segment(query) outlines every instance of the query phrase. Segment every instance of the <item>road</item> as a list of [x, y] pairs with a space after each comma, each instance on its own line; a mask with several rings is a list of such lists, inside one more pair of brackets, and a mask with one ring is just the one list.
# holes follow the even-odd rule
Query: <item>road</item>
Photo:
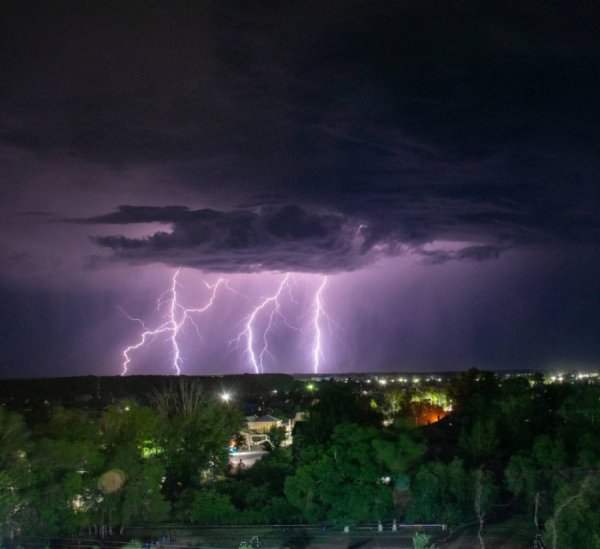
[[229, 462], [234, 468], [238, 467], [241, 461], [243, 468], [248, 468], [254, 465], [258, 460], [262, 459], [268, 452], [261, 450], [254, 451], [248, 451], [238, 452], [233, 454], [229, 454]]

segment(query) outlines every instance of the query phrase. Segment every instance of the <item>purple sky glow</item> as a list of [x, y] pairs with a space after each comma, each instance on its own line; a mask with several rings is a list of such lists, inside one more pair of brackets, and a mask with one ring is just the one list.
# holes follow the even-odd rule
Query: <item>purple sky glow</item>
[[[212, 2], [174, 4], [149, 1], [144, 5], [67, 2], [5, 3], [0, 14], [3, 87], [0, 97], [0, 376], [117, 375], [123, 371], [123, 350], [139, 341], [143, 323], [162, 332], [129, 353], [128, 373], [174, 373], [167, 305], [155, 306], [179, 268], [178, 300], [185, 309], [202, 307], [219, 277], [226, 279], [209, 310], [191, 315], [177, 334], [182, 374], [256, 373], [244, 331], [252, 311], [287, 279], [276, 312], [267, 307], [255, 317], [252, 349], [263, 356], [263, 372], [319, 372], [545, 368], [595, 368], [600, 366], [600, 149], [600, 52], [597, 13], [562, 5], [455, 3], [284, 3], [259, 14], [249, 7]], [[265, 352], [262, 334], [272, 319]], [[314, 354], [318, 327], [322, 352]]]

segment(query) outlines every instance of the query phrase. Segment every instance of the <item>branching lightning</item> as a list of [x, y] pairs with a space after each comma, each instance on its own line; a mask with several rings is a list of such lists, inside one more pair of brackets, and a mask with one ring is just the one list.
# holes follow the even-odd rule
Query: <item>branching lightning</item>
[[[239, 334], [235, 340], [238, 344], [245, 339], [245, 351], [255, 372], [260, 373], [264, 372], [264, 356], [269, 353], [268, 348], [268, 336], [272, 328], [275, 315], [281, 316], [280, 296], [287, 285], [291, 274], [287, 273], [279, 285], [276, 292], [271, 296], [263, 299], [248, 316], [245, 321], [243, 331]], [[262, 345], [259, 351], [255, 351], [255, 323], [260, 314], [263, 310], [269, 310], [267, 325], [263, 331], [261, 339]]]
[[[190, 324], [194, 327], [198, 336], [202, 339], [199, 327], [195, 321], [194, 316], [205, 312], [212, 308], [217, 297], [218, 290], [222, 286], [230, 292], [254, 303], [253, 310], [243, 319], [240, 333], [229, 343], [242, 348], [250, 366], [256, 374], [264, 372], [268, 357], [273, 357], [270, 340], [278, 324], [295, 331], [304, 333], [313, 342], [305, 344], [309, 350], [306, 355], [314, 373], [318, 373], [324, 356], [323, 349], [324, 330], [326, 326], [333, 335], [332, 325], [333, 321], [327, 313], [323, 299], [323, 294], [328, 280], [324, 275], [315, 290], [311, 291], [310, 305], [305, 307], [306, 298], [296, 298], [292, 291], [302, 279], [306, 281], [311, 279], [289, 273], [285, 274], [272, 294], [257, 300], [239, 292], [230, 287], [227, 280], [220, 278], [213, 284], [205, 283], [209, 294], [208, 299], [203, 306], [194, 308], [183, 307], [179, 293], [181, 269], [177, 269], [172, 276], [170, 287], [161, 294], [157, 301], [157, 311], [165, 311], [164, 321], [154, 328], [150, 328], [142, 319], [130, 316], [123, 311], [127, 318], [140, 324], [142, 330], [136, 342], [126, 347], [122, 352], [122, 375], [126, 375], [135, 352], [144, 347], [158, 336], [164, 334], [171, 350], [170, 357], [170, 365], [174, 374], [181, 375], [183, 361], [180, 343], [180, 338], [185, 327]], [[282, 310], [282, 304], [287, 308], [299, 311], [292, 324]]]
[[322, 294], [328, 278], [324, 276], [315, 294], [313, 307], [314, 311], [313, 319], [314, 335], [314, 339], [312, 351], [313, 365], [313, 372], [318, 373], [320, 362], [323, 356], [322, 347], [322, 341], [321, 321], [323, 317], [326, 320], [331, 334], [332, 331], [331, 326], [331, 320], [324, 308], [322, 298]]
[[177, 290], [180, 286], [178, 278], [182, 269], [177, 269], [172, 278], [171, 286], [159, 298], [156, 309], [161, 310], [163, 305], [167, 305], [168, 309], [167, 320], [154, 329], [149, 329], [141, 319], [132, 317], [125, 313], [128, 318], [141, 324], [143, 331], [136, 343], [125, 348], [122, 353], [123, 359], [121, 376], [127, 375], [131, 359], [131, 353], [143, 347], [151, 340], [160, 334], [168, 334], [168, 341], [170, 342], [172, 351], [171, 366], [176, 375], [181, 375], [182, 359], [178, 337], [188, 321], [195, 327], [199, 335], [199, 330], [191, 315], [205, 312], [212, 306], [216, 298], [217, 292], [221, 285], [227, 286], [227, 281], [221, 278], [214, 284], [205, 283], [209, 292], [209, 299], [204, 306], [196, 308], [185, 308], [179, 302]]
[[[282, 313], [281, 306], [284, 290], [287, 289], [287, 296], [290, 302], [296, 306], [300, 305], [291, 292], [292, 287], [298, 283], [296, 279], [290, 280], [291, 274], [287, 273], [281, 281], [273, 295], [262, 299], [259, 303], [244, 320], [243, 329], [232, 342], [238, 345], [244, 342], [244, 353], [247, 357], [255, 373], [264, 373], [265, 357], [269, 355], [269, 336], [273, 329], [275, 318], [279, 317], [287, 327], [297, 331], [304, 331], [296, 326], [292, 325]], [[312, 367], [314, 372], [318, 372], [323, 355], [322, 344], [323, 330], [322, 323], [326, 322], [330, 332], [332, 332], [331, 319], [325, 309], [322, 296], [327, 280], [324, 276], [316, 291], [311, 309], [297, 318], [301, 318], [312, 312], [312, 322], [313, 342], [311, 350]], [[256, 324], [266, 315], [265, 325], [262, 329]]]

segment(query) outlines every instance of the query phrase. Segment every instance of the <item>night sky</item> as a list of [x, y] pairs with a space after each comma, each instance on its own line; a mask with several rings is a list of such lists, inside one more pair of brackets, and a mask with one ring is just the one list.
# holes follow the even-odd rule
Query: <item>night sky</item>
[[[177, 334], [181, 370], [185, 374], [254, 372], [245, 332], [253, 310], [263, 304], [253, 323], [252, 352], [260, 353], [267, 335], [262, 372], [419, 371], [464, 369], [597, 368], [600, 364], [600, 19], [594, 3], [445, 1], [243, 2], [20, 2], [3, 1], [0, 13], [0, 376], [117, 375], [123, 370], [123, 349], [137, 344], [144, 329], [164, 328], [131, 354], [127, 373], [173, 373], [173, 331], [168, 324], [173, 295], [169, 290], [178, 267], [176, 315], [209, 303], [212, 285], [218, 284], [210, 310], [190, 314]], [[264, 303], [280, 289], [280, 300]], [[318, 331], [322, 351], [314, 355]]]

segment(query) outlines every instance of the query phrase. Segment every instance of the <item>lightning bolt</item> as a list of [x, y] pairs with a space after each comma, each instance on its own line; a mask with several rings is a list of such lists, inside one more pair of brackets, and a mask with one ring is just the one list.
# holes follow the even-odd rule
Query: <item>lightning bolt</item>
[[214, 284], [205, 283], [207, 288], [210, 292], [208, 301], [204, 306], [196, 308], [185, 308], [180, 304], [177, 290], [181, 286], [178, 279], [182, 268], [178, 268], [173, 275], [170, 288], [161, 294], [157, 303], [157, 310], [161, 309], [163, 305], [168, 305], [168, 311], [167, 320], [154, 329], [149, 329], [142, 320], [125, 314], [129, 319], [138, 322], [142, 326], [143, 330], [137, 342], [125, 348], [122, 353], [123, 360], [121, 376], [127, 375], [131, 359], [131, 353], [145, 346], [147, 342], [152, 340], [160, 334], [168, 334], [168, 340], [171, 344], [172, 354], [172, 368], [176, 375], [181, 375], [182, 359], [178, 336], [188, 321], [195, 327], [198, 335], [200, 335], [198, 327], [191, 315], [205, 312], [212, 306], [216, 298], [217, 292], [221, 284], [227, 287], [227, 281], [221, 278]]
[[272, 296], [262, 297], [256, 305], [256, 300], [238, 292], [230, 287], [226, 279], [220, 278], [213, 284], [204, 283], [209, 293], [206, 303], [202, 306], [191, 308], [182, 306], [179, 290], [181, 267], [173, 273], [170, 287], [159, 296], [156, 307], [158, 311], [166, 310], [164, 321], [155, 328], [149, 328], [142, 319], [131, 316], [121, 309], [127, 318], [138, 323], [142, 330], [136, 342], [126, 347], [122, 352], [122, 375], [127, 375], [134, 353], [144, 347], [158, 336], [164, 334], [171, 349], [171, 368], [176, 375], [181, 375], [183, 360], [180, 344], [180, 335], [189, 323], [194, 327], [198, 336], [202, 339], [201, 332], [193, 316], [207, 312], [214, 304], [220, 287], [254, 302], [255, 306], [243, 321], [243, 330], [229, 343], [238, 346], [243, 345], [244, 353], [255, 373], [264, 373], [266, 357], [271, 356], [269, 348], [269, 340], [278, 322], [282, 322], [287, 328], [311, 334], [310, 360], [314, 373], [318, 373], [323, 359], [323, 342], [324, 328], [328, 326], [329, 332], [333, 336], [332, 324], [337, 325], [328, 314], [323, 300], [323, 296], [328, 280], [324, 275], [313, 294], [312, 305], [302, 314], [295, 317], [295, 323], [304, 318], [304, 329], [289, 323], [282, 310], [282, 302], [289, 302], [295, 306], [300, 306], [300, 302], [293, 296], [292, 289], [298, 284], [298, 277], [289, 273], [284, 275]]
[[[245, 319], [244, 328], [234, 341], [238, 344], [245, 339], [245, 351], [255, 372], [260, 373], [264, 371], [264, 356], [269, 353], [268, 348], [268, 336], [272, 329], [274, 317], [278, 316], [282, 317], [287, 325], [291, 327], [284, 318], [281, 312], [280, 298], [283, 291], [288, 284], [290, 273], [287, 273], [282, 280], [275, 293], [271, 296], [263, 299]], [[259, 350], [255, 350], [255, 323], [261, 312], [266, 310], [270, 311], [267, 318], [267, 324], [260, 337], [262, 344]]]
[[322, 319], [325, 319], [329, 328], [330, 333], [332, 333], [331, 320], [324, 307], [322, 297], [323, 292], [327, 282], [327, 277], [323, 276], [322, 280], [315, 294], [313, 309], [313, 322], [314, 338], [312, 352], [312, 363], [314, 373], [318, 373], [320, 362], [323, 357], [322, 346], [322, 331], [321, 327]]

